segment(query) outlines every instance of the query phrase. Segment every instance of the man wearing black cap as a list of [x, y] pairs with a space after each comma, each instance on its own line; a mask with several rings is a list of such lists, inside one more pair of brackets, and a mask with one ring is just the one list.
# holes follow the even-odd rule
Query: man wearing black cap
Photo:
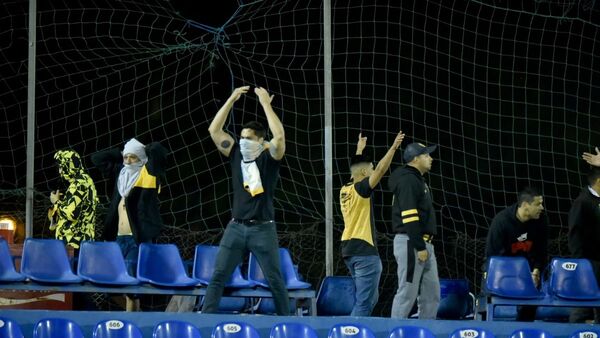
[[369, 316], [378, 300], [378, 287], [382, 269], [382, 265], [376, 245], [376, 232], [372, 210], [371, 197], [373, 191], [389, 167], [396, 151], [399, 147], [404, 137], [403, 133], [399, 132], [390, 148], [374, 170], [370, 157], [361, 154], [365, 147], [367, 139], [360, 134], [356, 153], [351, 160], [351, 181], [342, 187], [340, 191], [340, 203], [345, 225], [341, 244], [344, 261], [353, 278], [356, 290], [355, 302], [351, 314], [353, 316]]
[[403, 159], [408, 164], [394, 170], [389, 180], [389, 188], [394, 194], [394, 200], [392, 208], [392, 224], [396, 234], [394, 240], [394, 254], [398, 267], [398, 288], [393, 301], [391, 318], [407, 318], [418, 295], [419, 319], [435, 319], [440, 301], [440, 287], [436, 259], [433, 246], [431, 242], [436, 232], [437, 223], [430, 190], [424, 180], [423, 175], [431, 170], [432, 160], [430, 154], [436, 149], [436, 145], [428, 147], [420, 143], [411, 143], [404, 152]]

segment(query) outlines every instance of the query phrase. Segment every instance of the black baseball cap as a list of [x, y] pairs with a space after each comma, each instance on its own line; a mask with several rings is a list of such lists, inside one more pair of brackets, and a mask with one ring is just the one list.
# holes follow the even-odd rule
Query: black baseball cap
[[438, 145], [433, 145], [428, 147], [420, 143], [411, 143], [405, 149], [403, 154], [403, 158], [406, 163], [410, 162], [417, 156], [424, 154], [429, 154], [436, 150], [437, 146]]

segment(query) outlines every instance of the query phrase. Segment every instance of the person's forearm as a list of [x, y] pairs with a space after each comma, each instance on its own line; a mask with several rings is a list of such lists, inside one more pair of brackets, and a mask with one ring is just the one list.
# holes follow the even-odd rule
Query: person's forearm
[[209, 127], [209, 133], [213, 134], [223, 130], [224, 125], [231, 110], [235, 101], [230, 97], [225, 103], [219, 110], [211, 123]]
[[274, 112], [270, 103], [262, 104], [264, 112], [267, 118], [268, 125], [274, 139], [280, 142], [285, 142], [285, 134], [283, 126], [280, 120]]

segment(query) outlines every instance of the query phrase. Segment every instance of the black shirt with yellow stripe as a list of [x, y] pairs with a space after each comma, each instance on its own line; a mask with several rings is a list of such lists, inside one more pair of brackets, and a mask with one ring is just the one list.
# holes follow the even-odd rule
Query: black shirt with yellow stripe
[[368, 177], [357, 183], [350, 182], [343, 186], [340, 191], [340, 203], [345, 227], [342, 236], [342, 257], [355, 256], [359, 256], [378, 255], [376, 244], [376, 232], [371, 201], [371, 195], [373, 190], [369, 184], [369, 179]]
[[396, 233], [403, 233], [407, 234], [411, 243], [418, 252], [425, 249], [424, 235], [435, 235], [437, 232], [437, 224], [431, 192], [420, 172], [416, 168], [409, 166], [404, 166], [394, 170], [391, 175], [388, 182], [389, 188], [394, 194], [394, 202], [392, 208], [392, 222], [393, 228]]

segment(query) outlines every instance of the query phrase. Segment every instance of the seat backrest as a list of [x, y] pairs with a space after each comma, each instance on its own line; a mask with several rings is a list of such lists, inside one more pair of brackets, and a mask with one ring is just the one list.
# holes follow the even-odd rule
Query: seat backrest
[[136, 325], [132, 323], [127, 321], [117, 320], [107, 320], [98, 323], [94, 329], [93, 338], [143, 338], [143, 335], [141, 331]]
[[156, 325], [153, 331], [153, 338], [202, 338], [201, 334], [198, 328], [191, 324], [187, 322], [172, 320], [162, 322]]
[[593, 330], [591, 329], [587, 330], [581, 330], [577, 331], [572, 334], [571, 334], [570, 338], [598, 338], [600, 335], [600, 330], [596, 329]]
[[510, 336], [510, 338], [553, 338], [553, 336], [549, 333], [543, 330], [535, 329], [521, 329], [513, 332]]
[[393, 329], [390, 333], [389, 338], [435, 338], [435, 335], [429, 330], [427, 328], [414, 326], [401, 326]]
[[8, 318], [2, 317], [0, 317], [0, 337], [5, 338], [23, 338], [24, 336], [22, 332], [18, 323]]
[[550, 293], [562, 298], [578, 300], [589, 300], [600, 299], [600, 292], [592, 266], [587, 259], [561, 258], [554, 258], [551, 263], [551, 270], [549, 288]]
[[78, 275], [86, 277], [97, 277], [104, 280], [118, 279], [123, 276], [129, 276], [124, 259], [118, 244], [114, 242], [83, 241], [80, 246], [78, 265]]
[[163, 283], [167, 284], [176, 281], [180, 278], [188, 278], [185, 268], [177, 247], [173, 244], [160, 244], [142, 243], [139, 248], [139, 252], [137, 270], [137, 279], [148, 282], [150, 281]]
[[[311, 284], [301, 281], [294, 266], [290, 253], [286, 248], [279, 248], [279, 255], [281, 272], [285, 282], [287, 289], [301, 289], [310, 288]], [[251, 253], [249, 258], [248, 275], [248, 279], [261, 286], [268, 287], [268, 284], [256, 257]]]
[[494, 256], [489, 259], [487, 272], [486, 285], [486, 291], [493, 295], [510, 298], [521, 298], [528, 299], [539, 298], [541, 295], [534, 285], [529, 265], [525, 257], [514, 257]]
[[[271, 315], [276, 314], [276, 310], [275, 305], [273, 298], [260, 298], [258, 304], [258, 306], [255, 311], [259, 314], [269, 314]], [[297, 306], [297, 300], [294, 298], [290, 298], [289, 303], [289, 312], [291, 313], [295, 313]]]
[[213, 330], [212, 334], [212, 338], [260, 338], [258, 331], [251, 325], [246, 323], [240, 322], [224, 322], [217, 325]]
[[317, 295], [317, 314], [320, 316], [342, 316], [349, 315], [352, 311], [355, 301], [355, 285], [352, 277], [346, 276], [328, 276], [323, 279]]
[[305, 324], [301, 323], [277, 323], [271, 330], [270, 334], [270, 338], [318, 338], [316, 331], [311, 327]]
[[33, 338], [83, 338], [84, 336], [79, 326], [74, 322], [68, 319], [60, 318], [49, 318], [47, 319], [42, 319], [35, 325], [34, 329]]
[[330, 330], [328, 334], [328, 338], [375, 338], [373, 331], [369, 328], [361, 324], [355, 323], [349, 324], [341, 323], [333, 326]]
[[67, 281], [82, 281], [79, 277], [73, 274], [65, 246], [62, 241], [53, 239], [41, 239], [27, 238], [24, 243], [21, 264], [21, 273], [27, 277], [36, 280], [56, 282]]
[[8, 244], [4, 238], [0, 237], [0, 281], [19, 281], [25, 278], [20, 273], [16, 272], [14, 264], [10, 250]]
[[473, 303], [471, 295], [469, 293], [469, 285], [467, 279], [440, 279], [441, 300], [438, 309], [437, 317], [441, 319], [461, 319], [473, 312], [472, 302]]
[[[202, 285], [208, 285], [212, 278], [214, 271], [214, 266], [219, 248], [218, 246], [196, 245], [193, 269], [192, 277], [199, 281]], [[237, 287], [241, 286], [246, 287], [252, 287], [253, 285], [243, 278], [239, 264], [235, 269], [227, 284], [228, 287]]]
[[462, 328], [455, 330], [450, 336], [450, 338], [495, 338], [495, 335], [491, 332], [487, 330], [479, 328]]

